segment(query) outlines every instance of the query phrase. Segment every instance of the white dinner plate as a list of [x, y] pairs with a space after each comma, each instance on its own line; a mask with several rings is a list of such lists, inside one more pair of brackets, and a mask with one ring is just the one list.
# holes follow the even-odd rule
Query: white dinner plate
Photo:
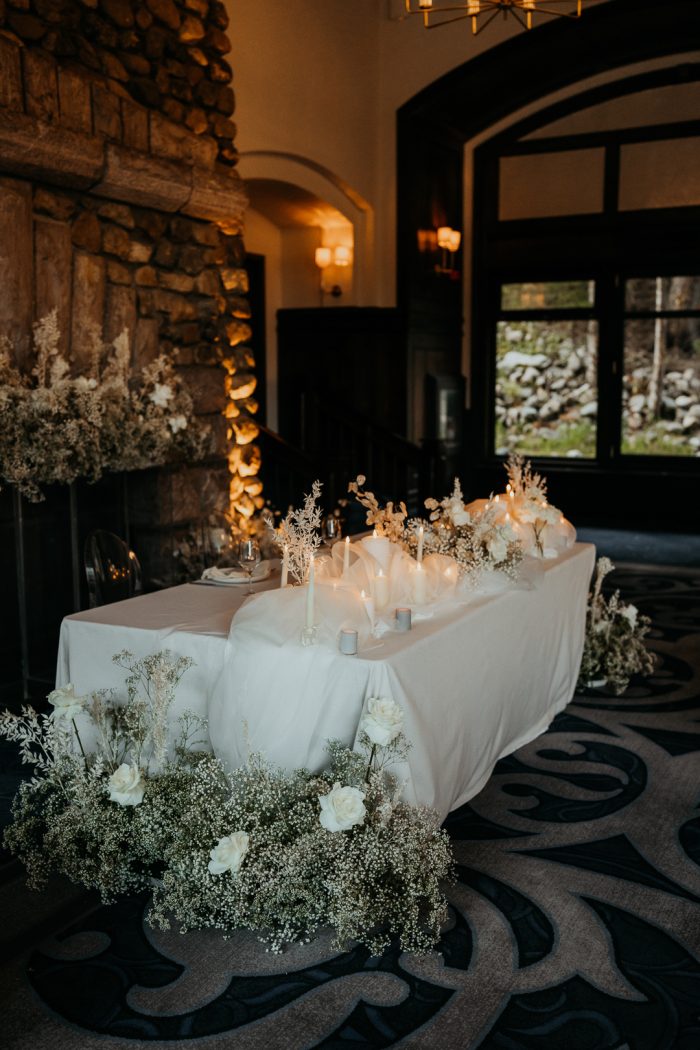
[[[206, 569], [202, 575], [201, 580], [208, 583], [220, 585], [232, 585], [247, 584], [248, 576], [246, 572], [239, 568], [215, 568], [213, 569]], [[267, 560], [261, 562], [252, 573], [252, 583], [259, 582], [269, 577], [272, 566], [272, 561]]]

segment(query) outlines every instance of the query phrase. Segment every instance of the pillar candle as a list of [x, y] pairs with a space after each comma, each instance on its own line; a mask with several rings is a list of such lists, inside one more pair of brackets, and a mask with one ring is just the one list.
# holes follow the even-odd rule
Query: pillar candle
[[413, 596], [416, 604], [425, 604], [427, 595], [426, 575], [421, 563], [418, 563], [415, 568], [413, 579]]
[[374, 579], [374, 601], [378, 610], [382, 610], [388, 602], [389, 598], [389, 580], [384, 574], [380, 568]]
[[376, 562], [385, 572], [388, 571], [389, 565], [393, 554], [391, 542], [387, 537], [377, 535], [375, 529], [371, 537], [364, 537], [361, 542], [366, 551], [374, 558]]
[[288, 546], [284, 544], [283, 551], [283, 557], [281, 569], [281, 574], [280, 587], [285, 588], [288, 584], [289, 558], [289, 553]]
[[348, 572], [350, 564], [350, 538], [348, 535], [345, 539], [343, 557], [343, 573], [344, 575]]
[[306, 627], [310, 628], [314, 626], [314, 560], [312, 555], [310, 560], [306, 600]]
[[419, 527], [418, 534], [417, 561], [419, 564], [422, 563], [423, 557], [424, 535], [424, 528], [422, 525]]

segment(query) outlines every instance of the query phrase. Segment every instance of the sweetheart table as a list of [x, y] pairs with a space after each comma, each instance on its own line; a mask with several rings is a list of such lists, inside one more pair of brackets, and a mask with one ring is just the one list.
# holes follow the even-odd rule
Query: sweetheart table
[[[237, 586], [204, 586], [189, 584], [66, 617], [61, 628], [56, 685], [72, 682], [79, 694], [102, 688], [123, 688], [123, 674], [110, 658], [124, 648], [139, 658], [165, 648], [196, 661], [180, 682], [172, 716], [189, 709], [208, 717], [214, 750], [227, 764], [240, 765], [252, 751], [261, 751], [274, 765], [319, 769], [326, 764], [325, 742], [332, 737], [352, 746], [365, 703], [370, 696], [390, 696], [404, 708], [404, 731], [412, 746], [404, 767], [398, 769], [407, 802], [432, 805], [442, 817], [474, 796], [486, 783], [497, 761], [542, 733], [573, 696], [583, 646], [587, 592], [596, 557], [593, 545], [578, 543], [555, 559], [542, 563], [541, 581], [533, 590], [508, 589], [496, 594], [478, 594], [418, 622], [409, 633], [392, 632], [367, 640], [356, 657], [339, 654], [335, 638], [320, 633], [318, 645], [301, 647], [298, 628], [303, 625], [304, 588], [279, 589], [279, 573], [259, 585], [248, 600]], [[345, 600], [329, 588], [317, 587], [317, 608], [322, 625], [325, 604]]]

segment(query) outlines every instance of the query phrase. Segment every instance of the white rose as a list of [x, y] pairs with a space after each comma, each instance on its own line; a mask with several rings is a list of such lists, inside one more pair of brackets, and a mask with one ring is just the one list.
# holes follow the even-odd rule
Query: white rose
[[154, 383], [154, 389], [149, 396], [151, 401], [158, 407], [166, 407], [173, 395], [171, 387], [167, 384]]
[[637, 608], [634, 605], [630, 604], [621, 609], [621, 614], [628, 622], [632, 630], [636, 626], [638, 614]]
[[540, 517], [540, 512], [542, 509], [539, 505], [531, 502], [520, 502], [513, 510], [514, 515], [520, 522], [529, 523], [537, 521]]
[[403, 713], [401, 707], [391, 698], [372, 697], [367, 700], [367, 711], [361, 721], [361, 728], [367, 735], [372, 743], [381, 746], [387, 746], [399, 735], [403, 727]]
[[495, 563], [499, 563], [505, 559], [507, 555], [507, 543], [500, 533], [495, 532], [486, 540], [486, 546], [489, 554]]
[[465, 508], [461, 499], [456, 498], [450, 500], [448, 507], [448, 513], [451, 520], [455, 526], [460, 526], [469, 523], [471, 519], [469, 513]]
[[108, 781], [110, 792], [109, 799], [123, 806], [140, 804], [143, 798], [145, 789], [145, 781], [139, 766], [123, 763], [115, 771], [110, 777]]
[[47, 699], [54, 706], [53, 718], [61, 718], [74, 719], [84, 708], [88, 698], [84, 696], [76, 696], [74, 685], [70, 683], [63, 687], [56, 689], [49, 693]]
[[169, 418], [168, 422], [172, 432], [174, 434], [181, 430], [186, 429], [188, 424], [187, 419], [184, 415], [180, 414]]
[[330, 792], [320, 797], [321, 812], [319, 817], [321, 825], [330, 832], [335, 832], [348, 830], [355, 825], [360, 825], [364, 823], [366, 812], [364, 804], [365, 795], [357, 789], [349, 786], [343, 787], [337, 781]]
[[221, 874], [227, 871], [237, 873], [240, 869], [249, 847], [249, 835], [243, 831], [236, 831], [230, 835], [220, 838], [216, 846], [210, 853], [210, 860], [207, 868], [211, 874]]

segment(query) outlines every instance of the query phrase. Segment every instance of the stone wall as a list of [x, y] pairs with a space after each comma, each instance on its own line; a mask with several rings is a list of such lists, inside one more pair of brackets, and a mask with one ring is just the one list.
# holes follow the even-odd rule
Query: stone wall
[[193, 395], [196, 409], [213, 427], [211, 458], [149, 483], [136, 501], [139, 515], [164, 533], [231, 501], [240, 513], [251, 513], [260, 500], [257, 464], [253, 362], [241, 222], [246, 200], [235, 165], [231, 70], [222, 56], [229, 51], [224, 5], [214, 0], [146, 0], [0, 0], [0, 328], [18, 348], [19, 364], [28, 369], [31, 324], [56, 306], [66, 353], [78, 369], [85, 354], [85, 333], [90, 322], [98, 325], [109, 340], [127, 326], [131, 336], [133, 368], [138, 369], [161, 352], [172, 354]]
[[[219, 161], [235, 164], [235, 127], [230, 118], [235, 108], [231, 67], [223, 56], [232, 49], [225, 31], [229, 22], [224, 4], [218, 0], [148, 0], [144, 3], [127, 0], [0, 0], [0, 27], [33, 50], [32, 75], [39, 79], [41, 92], [31, 92], [32, 99], [45, 111], [48, 100], [42, 100], [47, 56], [52, 56], [66, 69], [90, 70], [116, 98], [129, 98], [163, 114], [198, 135], [211, 136], [216, 143]], [[110, 106], [108, 98], [104, 108], [104, 134], [114, 138], [120, 104]]]

